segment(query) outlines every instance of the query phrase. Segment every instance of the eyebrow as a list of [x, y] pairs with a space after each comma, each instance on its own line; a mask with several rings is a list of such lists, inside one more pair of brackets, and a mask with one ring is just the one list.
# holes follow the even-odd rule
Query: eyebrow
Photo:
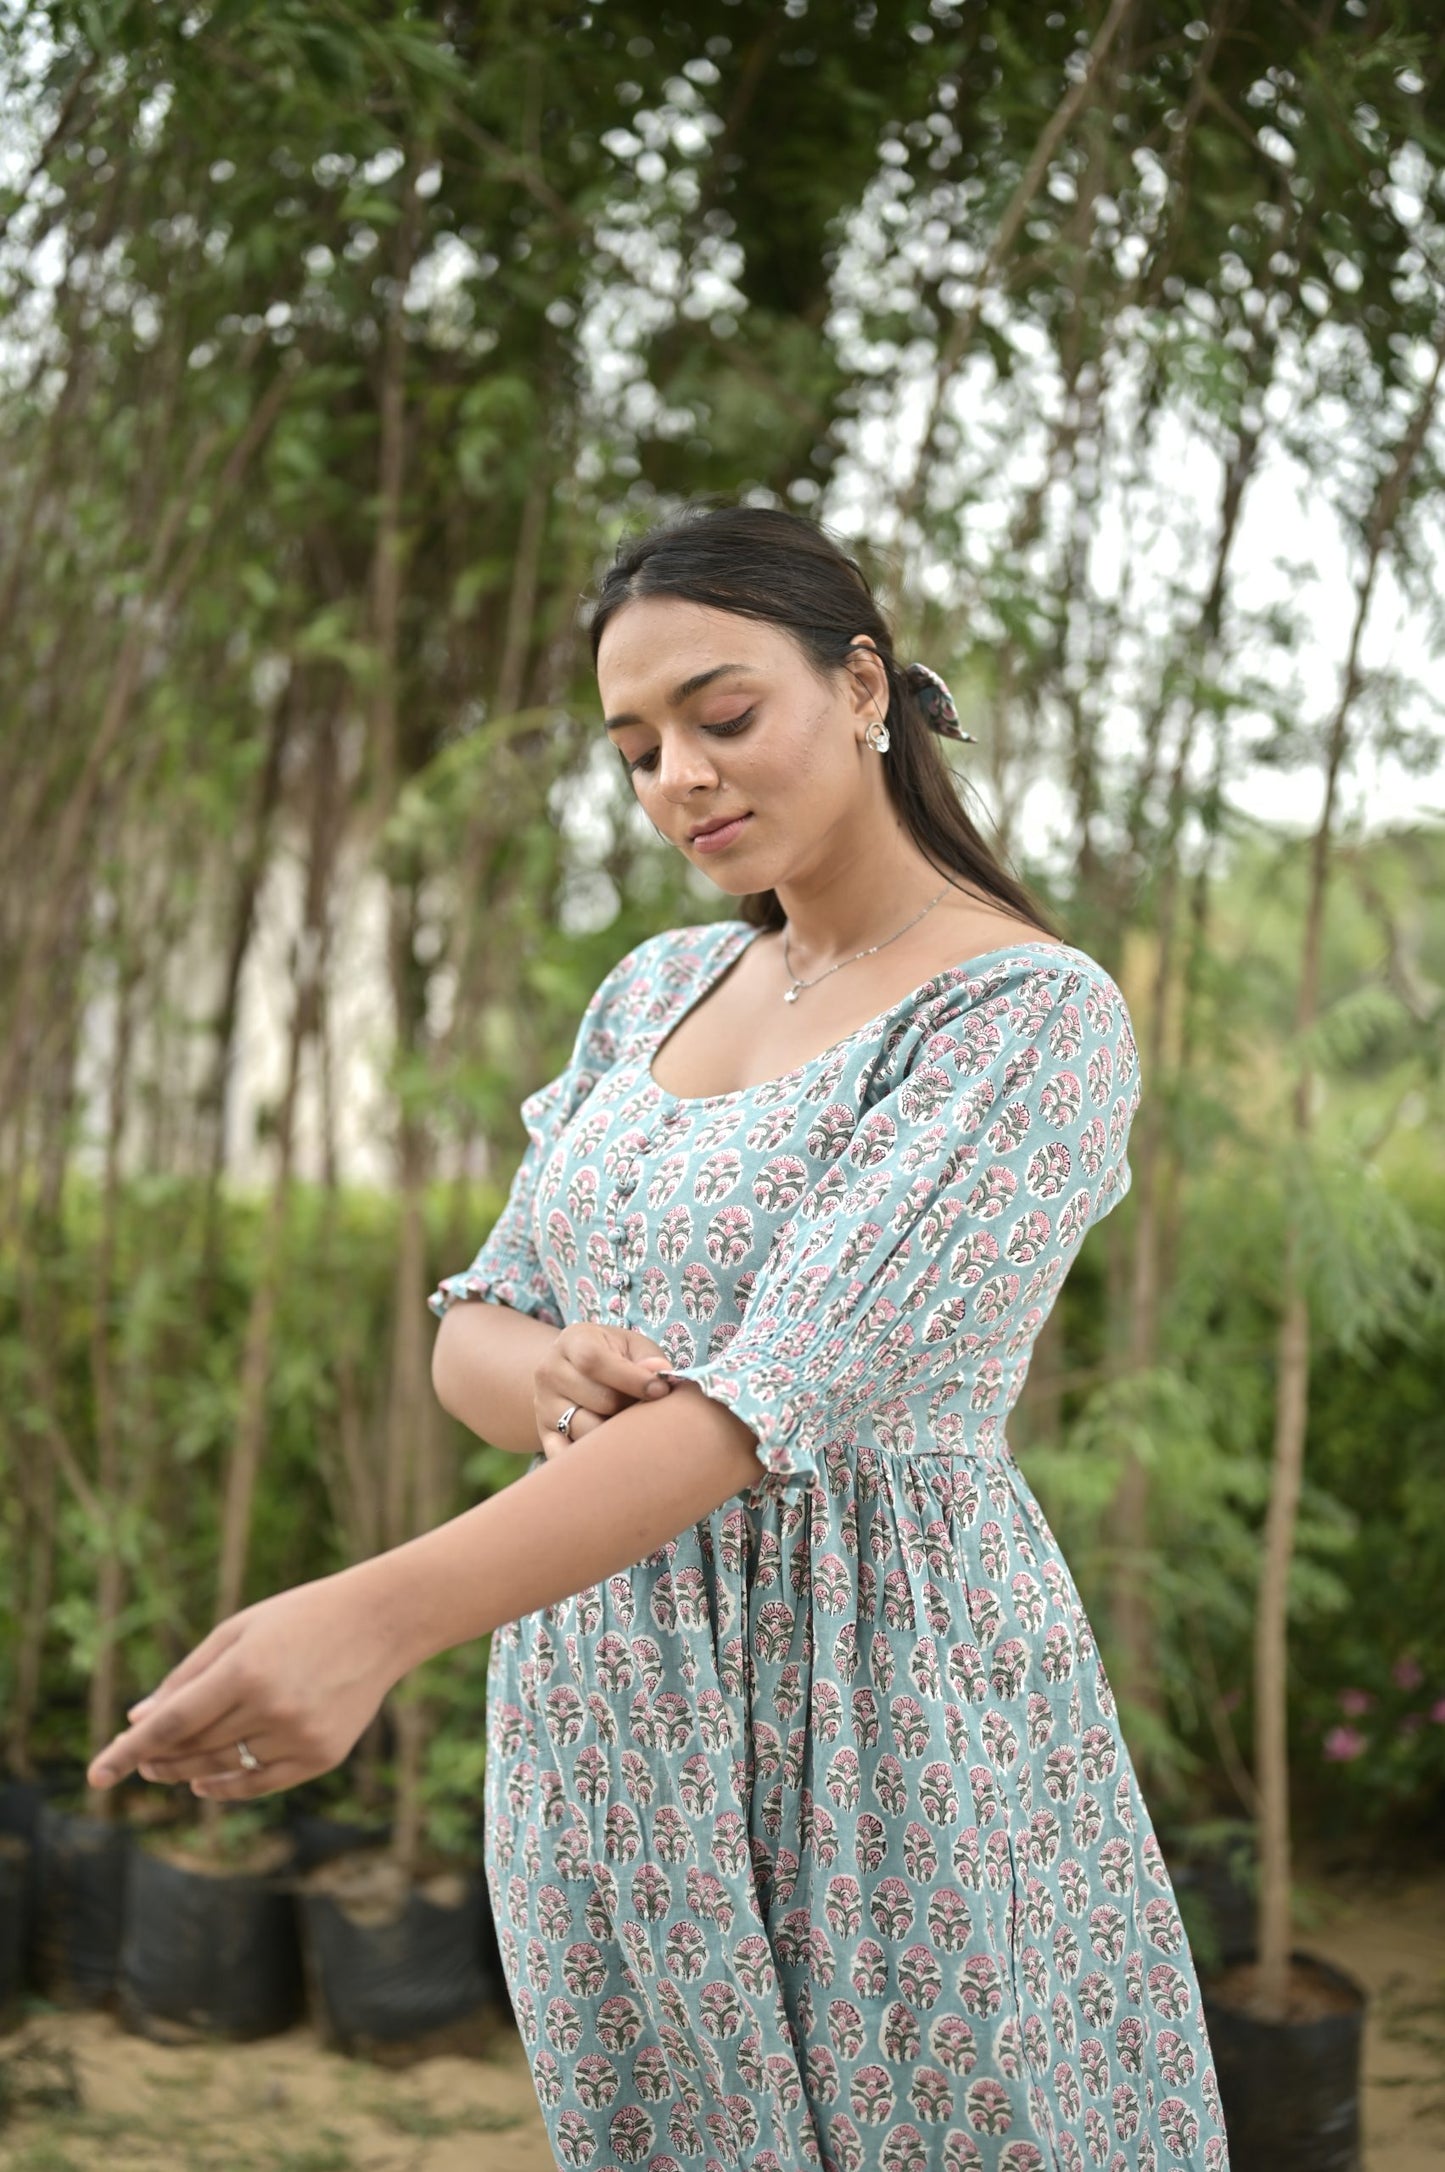
[[[680, 706], [715, 680], [727, 673], [754, 674], [754, 668], [742, 663], [723, 663], [688, 678], [672, 689], [668, 698], [670, 707]], [[606, 719], [604, 729], [609, 732], [624, 726], [644, 721], [634, 713], [625, 712]]]

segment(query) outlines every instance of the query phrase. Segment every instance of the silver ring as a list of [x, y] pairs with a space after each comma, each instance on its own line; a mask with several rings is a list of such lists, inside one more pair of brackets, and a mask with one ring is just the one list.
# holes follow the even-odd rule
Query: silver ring
[[237, 1741], [235, 1746], [241, 1767], [247, 1774], [262, 1770], [261, 1762], [244, 1741]]
[[571, 1420], [579, 1406], [575, 1404], [567, 1406], [555, 1423], [555, 1429], [562, 1433], [570, 1442], [572, 1438], [569, 1430]]

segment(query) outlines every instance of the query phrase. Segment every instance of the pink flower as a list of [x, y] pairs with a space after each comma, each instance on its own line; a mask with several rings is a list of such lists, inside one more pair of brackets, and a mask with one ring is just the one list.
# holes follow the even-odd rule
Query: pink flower
[[1367, 1738], [1356, 1729], [1346, 1726], [1337, 1726], [1329, 1731], [1324, 1738], [1323, 1755], [1331, 1761], [1352, 1761], [1363, 1753], [1368, 1746]]
[[1445, 1724], [1445, 1696], [1435, 1702], [1431, 1709], [1430, 1716], [1431, 1720], [1439, 1724]]
[[1374, 1695], [1365, 1689], [1347, 1688], [1339, 1691], [1338, 1700], [1340, 1708], [1348, 1715], [1354, 1717], [1365, 1714], [1373, 1707], [1375, 1700]]
[[1408, 1691], [1419, 1687], [1424, 1678], [1423, 1670], [1413, 1656], [1407, 1654], [1400, 1657], [1395, 1663], [1392, 1669], [1392, 1676], [1397, 1686]]

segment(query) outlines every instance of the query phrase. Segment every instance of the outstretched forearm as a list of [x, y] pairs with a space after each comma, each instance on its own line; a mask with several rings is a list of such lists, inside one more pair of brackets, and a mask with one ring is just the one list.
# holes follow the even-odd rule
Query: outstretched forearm
[[477, 1436], [513, 1454], [535, 1454], [539, 1449], [532, 1385], [537, 1368], [560, 1332], [556, 1327], [502, 1304], [470, 1299], [452, 1305], [442, 1319], [433, 1348], [432, 1383], [442, 1406]]
[[[348, 1752], [390, 1688], [426, 1659], [623, 1571], [757, 1483], [763, 1471], [752, 1430], [694, 1382], [673, 1389], [662, 1402], [631, 1404], [581, 1438], [565, 1456], [538, 1464], [495, 1496], [443, 1525], [374, 1558], [259, 1602], [220, 1623], [140, 1707], [89, 1769], [92, 1786], [107, 1787], [134, 1770], [161, 1781], [188, 1782], [208, 1797], [238, 1800], [273, 1792], [331, 1770]], [[261, 1766], [240, 1770], [235, 1746], [247, 1742]]]
[[662, 1402], [632, 1404], [585, 1436], [568, 1453], [527, 1472], [498, 1494], [431, 1531], [347, 1571], [394, 1637], [400, 1675], [436, 1654], [578, 1592], [636, 1563], [762, 1477], [752, 1429], [695, 1385], [679, 1384]]

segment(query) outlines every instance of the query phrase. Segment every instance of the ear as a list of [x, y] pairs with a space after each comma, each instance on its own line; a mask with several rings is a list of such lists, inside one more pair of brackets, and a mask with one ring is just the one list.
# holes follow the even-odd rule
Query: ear
[[886, 717], [889, 704], [889, 687], [885, 668], [873, 638], [865, 633], [853, 637], [845, 664], [852, 687], [851, 702], [855, 714], [871, 719]]

